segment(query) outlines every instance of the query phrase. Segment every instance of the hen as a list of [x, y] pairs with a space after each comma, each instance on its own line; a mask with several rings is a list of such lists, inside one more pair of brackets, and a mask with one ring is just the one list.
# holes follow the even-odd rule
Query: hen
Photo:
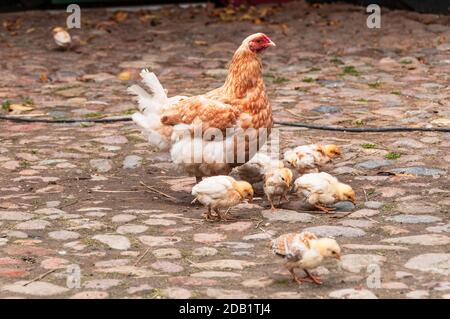
[[160, 150], [169, 150], [172, 161], [199, 182], [203, 176], [227, 175], [233, 167], [243, 164], [251, 158], [266, 141], [273, 123], [271, 107], [265, 89], [262, 73], [262, 64], [260, 54], [267, 48], [275, 45], [265, 34], [257, 33], [246, 38], [234, 54], [229, 66], [225, 83], [220, 87], [202, 95], [190, 97], [176, 96], [169, 98], [154, 73], [144, 70], [140, 73], [143, 81], [151, 90], [151, 95], [137, 85], [130, 86], [129, 92], [138, 96], [139, 111], [131, 116], [147, 137], [150, 144]]
[[[208, 210], [206, 216], [207, 221], [212, 219], [211, 210], [214, 211], [219, 219], [227, 219], [230, 208], [247, 199], [252, 201], [253, 197], [253, 191], [252, 187], [248, 182], [235, 180], [229, 176], [215, 176], [206, 178], [192, 188], [192, 193], [195, 197], [193, 202], [198, 201], [207, 207]], [[220, 209], [227, 209], [224, 216], [220, 213]]]
[[297, 169], [299, 173], [307, 173], [318, 172], [318, 167], [322, 166], [331, 161], [332, 158], [341, 154], [340, 148], [336, 145], [332, 144], [327, 145], [313, 144], [305, 145], [299, 146], [293, 149], [287, 150], [284, 154], [284, 160], [290, 164], [293, 168]]
[[330, 205], [338, 201], [343, 201], [348, 200], [355, 204], [355, 193], [351, 186], [340, 182], [336, 178], [325, 172], [313, 173], [306, 174], [296, 179], [294, 183], [294, 191], [301, 191], [306, 198], [308, 203], [321, 210], [327, 212], [334, 210], [333, 208], [326, 207], [323, 205]]
[[[323, 262], [325, 258], [332, 257], [339, 260], [341, 255], [341, 250], [338, 244], [334, 239], [328, 238], [318, 238], [315, 234], [305, 231], [301, 233], [291, 233], [285, 234], [271, 241], [271, 248], [275, 254], [286, 259], [285, 265], [291, 274], [295, 282], [300, 283], [307, 281], [311, 281], [317, 284], [321, 284], [320, 278], [311, 274], [309, 271], [317, 267]], [[303, 269], [307, 276], [303, 278], [297, 276], [294, 271], [295, 268], [299, 268]]]

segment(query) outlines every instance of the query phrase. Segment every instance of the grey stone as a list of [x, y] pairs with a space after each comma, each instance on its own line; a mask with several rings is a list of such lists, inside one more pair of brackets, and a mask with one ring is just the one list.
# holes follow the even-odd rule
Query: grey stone
[[111, 248], [119, 250], [125, 250], [130, 249], [131, 245], [129, 241], [126, 237], [118, 235], [96, 235], [92, 238], [96, 240], [97, 240], [107, 245]]
[[428, 253], [426, 254], [418, 255], [408, 260], [408, 261], [405, 265], [406, 268], [427, 272], [444, 275], [446, 276], [450, 276], [450, 253]]
[[12, 284], [6, 285], [1, 288], [1, 290], [6, 291], [22, 294], [32, 295], [37, 296], [51, 296], [65, 293], [69, 291], [69, 289], [49, 283], [41, 281], [36, 281], [24, 286], [28, 281], [19, 281]]
[[431, 223], [440, 221], [443, 219], [434, 216], [428, 215], [411, 215], [401, 214], [403, 215], [398, 215], [391, 217], [387, 217], [386, 220], [401, 223], [410, 224], [427, 223]]
[[450, 244], [450, 237], [444, 235], [438, 234], [423, 234], [425, 235], [420, 235], [400, 237], [386, 239], [382, 240], [383, 242], [394, 243], [398, 243], [416, 245], [432, 246], [437, 245], [446, 245]]
[[310, 110], [312, 111], [322, 113], [338, 113], [342, 111], [342, 109], [338, 107], [334, 106], [331, 106], [323, 105], [314, 108]]
[[51, 225], [51, 223], [47, 221], [38, 219], [34, 219], [36, 220], [31, 220], [17, 224], [15, 228], [21, 230], [42, 230]]
[[78, 239], [80, 236], [80, 234], [76, 232], [72, 231], [63, 230], [50, 232], [48, 234], [50, 238], [58, 240], [67, 240]]
[[142, 157], [135, 155], [130, 155], [126, 157], [123, 162], [123, 168], [126, 169], [134, 169], [140, 167], [142, 164]]
[[365, 235], [365, 232], [362, 230], [357, 228], [341, 226], [335, 226], [323, 225], [325, 226], [320, 226], [310, 227], [306, 228], [305, 231], [309, 231], [317, 235], [317, 236], [332, 237], [340, 237], [338, 236], [347, 237], [360, 237]]
[[416, 175], [423, 176], [428, 176], [441, 175], [445, 174], [445, 170], [440, 169], [436, 168], [431, 168], [423, 167], [417, 166], [419, 167], [410, 167], [396, 168], [389, 170], [390, 172], [395, 173], [400, 173]]
[[112, 166], [109, 160], [105, 159], [93, 159], [89, 162], [91, 166], [92, 167], [97, 171], [101, 173], [104, 173], [110, 171], [112, 168]]
[[374, 264], [381, 265], [386, 261], [386, 257], [381, 256], [372, 254], [347, 254], [342, 257], [341, 262], [341, 266], [344, 270], [355, 273], [358, 273], [366, 269], [369, 265]]
[[338, 201], [340, 202], [336, 202], [333, 206], [337, 211], [352, 211], [355, 207], [355, 206], [352, 202], [348, 201]]
[[356, 166], [357, 168], [370, 169], [374, 169], [379, 168], [385, 166], [391, 165], [394, 161], [390, 160], [371, 160], [363, 162], [357, 164]]
[[266, 218], [271, 221], [280, 221], [293, 223], [295, 222], [306, 223], [311, 222], [314, 217], [310, 214], [304, 213], [299, 213], [295, 211], [282, 209], [281, 209], [274, 211], [270, 210], [266, 210], [262, 211], [262, 214], [264, 218]]
[[192, 253], [195, 256], [213, 256], [217, 254], [217, 249], [210, 247], [198, 247], [200, 248], [195, 248]]
[[34, 217], [34, 215], [29, 213], [13, 211], [0, 211], [0, 220], [15, 221], [25, 221], [30, 219]]

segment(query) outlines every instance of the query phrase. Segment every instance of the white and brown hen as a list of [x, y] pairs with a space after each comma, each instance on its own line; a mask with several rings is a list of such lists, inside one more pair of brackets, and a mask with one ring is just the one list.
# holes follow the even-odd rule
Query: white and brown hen
[[[257, 33], [247, 37], [238, 48], [230, 62], [225, 83], [220, 87], [201, 95], [191, 97], [179, 96], [168, 98], [156, 75], [145, 70], [141, 72], [142, 79], [152, 92], [151, 95], [137, 85], [130, 86], [129, 92], [138, 96], [139, 111], [131, 117], [147, 137], [150, 144], [160, 150], [168, 150], [174, 163], [183, 170], [200, 181], [202, 177], [229, 174], [232, 168], [243, 164], [251, 158], [266, 141], [273, 123], [271, 108], [266, 91], [262, 74], [261, 53], [267, 48], [275, 45], [264, 33]], [[244, 131], [248, 138], [237, 138]], [[212, 129], [213, 134], [206, 133]], [[260, 135], [260, 129], [265, 129]]]

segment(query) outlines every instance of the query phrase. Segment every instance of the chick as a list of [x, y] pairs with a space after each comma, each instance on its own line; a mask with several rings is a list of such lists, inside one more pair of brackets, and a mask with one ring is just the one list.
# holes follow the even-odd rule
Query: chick
[[[227, 220], [230, 208], [247, 199], [251, 202], [253, 199], [253, 188], [248, 182], [242, 181], [237, 181], [233, 178], [229, 176], [220, 175], [206, 178], [192, 188], [192, 195], [196, 196], [193, 202], [198, 201], [207, 207], [208, 211], [205, 217], [207, 221], [212, 219], [211, 210], [213, 210], [217, 215], [219, 219]], [[221, 214], [220, 209], [227, 209], [224, 215]]]
[[282, 204], [281, 203], [282, 199], [287, 199], [286, 196], [287, 192], [291, 189], [293, 178], [293, 174], [291, 170], [287, 168], [282, 168], [276, 169], [270, 171], [265, 174], [264, 191], [271, 205], [271, 209], [275, 210], [274, 202], [274, 197], [279, 196], [279, 200], [278, 205]]
[[338, 201], [343, 201], [348, 200], [355, 204], [356, 197], [355, 193], [351, 186], [340, 182], [334, 177], [327, 173], [322, 172], [320, 173], [314, 173], [306, 174], [296, 179], [294, 183], [294, 191], [296, 192], [301, 191], [304, 195], [308, 203], [321, 210], [327, 212], [334, 210], [334, 208], [325, 207], [322, 205], [330, 205]]
[[332, 158], [341, 154], [340, 148], [336, 145], [332, 144], [327, 145], [313, 144], [308, 145], [304, 145], [296, 147], [297, 148], [287, 150], [284, 154], [284, 160], [301, 173], [310, 172], [318, 172], [318, 167], [322, 166], [331, 161]]
[[285, 167], [284, 166], [283, 162], [279, 160], [270, 158], [268, 155], [261, 153], [257, 153], [246, 163], [236, 168], [237, 173], [240, 178], [247, 181], [252, 184], [254, 184], [263, 181], [265, 173], [273, 169], [281, 168]]
[[[309, 271], [319, 266], [326, 258], [331, 257], [340, 260], [341, 254], [341, 250], [338, 244], [334, 239], [328, 238], [319, 238], [314, 234], [306, 231], [299, 233], [290, 233], [282, 235], [271, 241], [270, 245], [273, 252], [286, 260], [285, 266], [292, 275], [294, 281], [300, 284], [306, 281], [311, 281], [317, 284], [321, 284], [322, 283], [319, 277], [311, 274]], [[300, 277], [295, 274], [294, 269], [297, 268], [302, 268], [307, 277]]]
[[60, 27], [55, 27], [52, 31], [54, 40], [58, 47], [65, 49], [69, 48], [71, 44], [71, 37], [69, 33], [67, 31]]

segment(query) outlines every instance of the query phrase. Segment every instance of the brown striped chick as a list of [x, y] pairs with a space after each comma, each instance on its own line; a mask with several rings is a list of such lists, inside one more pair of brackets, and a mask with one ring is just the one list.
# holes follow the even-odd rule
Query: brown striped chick
[[[233, 178], [229, 176], [220, 175], [206, 178], [192, 188], [192, 193], [195, 197], [193, 202], [198, 201], [208, 208], [208, 210], [205, 218], [208, 220], [212, 220], [211, 209], [216, 213], [219, 220], [223, 219], [226, 220], [229, 215], [229, 210], [243, 201], [247, 199], [251, 202], [253, 198], [253, 188], [248, 182], [242, 181], [237, 181]], [[220, 211], [222, 209], [227, 209], [223, 216]]]
[[330, 162], [332, 158], [341, 155], [341, 150], [337, 145], [331, 144], [327, 145], [313, 144], [308, 145], [304, 145], [296, 147], [297, 148], [287, 150], [284, 154], [284, 160], [288, 163], [300, 173], [319, 172], [318, 167], [322, 166]]
[[[311, 281], [317, 284], [322, 284], [321, 279], [317, 276], [312, 275], [310, 271], [323, 263], [326, 258], [335, 258], [340, 261], [341, 254], [341, 250], [338, 244], [334, 239], [328, 238], [319, 238], [314, 234], [306, 231], [301, 233], [290, 233], [282, 235], [271, 241], [271, 247], [274, 253], [279, 256], [285, 258], [286, 261], [285, 266], [291, 274], [294, 281], [300, 284], [306, 281]], [[300, 277], [295, 274], [295, 268], [301, 268], [305, 273], [307, 277]]]
[[293, 179], [293, 174], [291, 170], [287, 168], [282, 168], [278, 169], [271, 170], [265, 174], [264, 191], [271, 205], [272, 211], [275, 210], [274, 201], [275, 197], [279, 197], [278, 205], [281, 205], [282, 198], [287, 200], [286, 196], [288, 192], [291, 188]]
[[334, 208], [326, 207], [333, 204], [338, 201], [350, 201], [355, 204], [356, 196], [354, 191], [351, 186], [340, 182], [334, 177], [327, 173], [323, 172], [319, 173], [313, 173], [305, 174], [295, 180], [294, 185], [294, 192], [302, 192], [308, 203], [321, 210], [327, 212], [334, 210]]

